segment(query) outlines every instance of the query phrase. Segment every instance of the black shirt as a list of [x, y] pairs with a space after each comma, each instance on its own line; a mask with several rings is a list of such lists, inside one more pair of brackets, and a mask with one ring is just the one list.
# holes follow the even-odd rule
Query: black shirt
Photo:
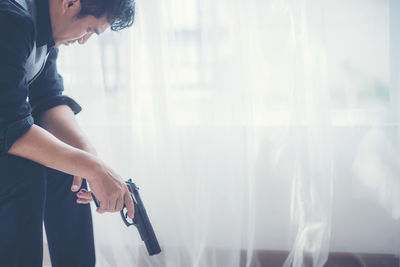
[[[12, 0], [0, 0], [0, 152], [7, 152], [14, 142], [23, 135], [42, 114], [49, 109], [58, 105], [68, 105], [76, 115], [82, 109], [74, 100], [66, 96], [62, 95], [64, 89], [62, 77], [58, 74], [56, 64], [58, 53], [58, 49], [54, 47], [54, 43], [50, 19], [48, 0], [36, 0], [37, 14], [37, 19], [36, 28], [30, 14], [19, 5]], [[33, 81], [28, 81], [26, 76], [25, 63], [33, 48], [35, 42], [37, 47], [47, 45], [49, 53], [46, 63], [41, 71]]]

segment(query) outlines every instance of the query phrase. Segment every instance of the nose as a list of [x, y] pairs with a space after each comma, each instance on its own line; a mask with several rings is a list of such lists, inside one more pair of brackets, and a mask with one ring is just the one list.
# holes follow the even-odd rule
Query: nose
[[82, 37], [79, 39], [78, 38], [78, 43], [81, 44], [83, 44], [91, 37], [92, 33], [88, 33]]

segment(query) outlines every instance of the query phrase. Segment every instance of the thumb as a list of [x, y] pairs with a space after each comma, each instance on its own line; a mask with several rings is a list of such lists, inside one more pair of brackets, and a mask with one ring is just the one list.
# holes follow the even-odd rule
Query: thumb
[[82, 178], [77, 176], [74, 176], [73, 182], [71, 188], [72, 191], [74, 192], [78, 191], [82, 184]]

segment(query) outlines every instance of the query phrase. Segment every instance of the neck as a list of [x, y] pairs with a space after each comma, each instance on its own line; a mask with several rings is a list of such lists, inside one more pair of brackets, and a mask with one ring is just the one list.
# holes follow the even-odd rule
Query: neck
[[59, 20], [61, 13], [60, 15], [58, 11], [59, 9], [59, 5], [58, 0], [48, 0], [49, 2], [49, 12], [52, 30], [54, 40], [58, 35], [60, 30], [58, 26], [57, 28], [57, 25], [60, 25], [58, 20]]

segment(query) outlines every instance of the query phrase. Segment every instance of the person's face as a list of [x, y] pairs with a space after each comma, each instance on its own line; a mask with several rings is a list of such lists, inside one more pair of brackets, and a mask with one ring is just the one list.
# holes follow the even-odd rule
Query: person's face
[[90, 15], [82, 18], [76, 18], [80, 10], [80, 4], [79, 0], [74, 2], [68, 2], [66, 9], [65, 15], [62, 21], [58, 21], [60, 22], [56, 32], [53, 31], [53, 37], [55, 42], [55, 46], [58, 47], [63, 44], [68, 45], [76, 42], [76, 40], [79, 44], [83, 44], [94, 34], [100, 34], [106, 30], [110, 25], [106, 17], [103, 17], [98, 19]]
[[109, 26], [109, 22], [105, 19], [97, 19], [92, 16], [87, 16], [80, 19], [76, 19], [69, 24], [69, 27], [65, 28], [64, 34], [55, 39], [56, 46], [61, 44], [68, 45], [73, 43], [77, 41], [79, 44], [83, 44], [94, 34], [99, 34], [105, 31]]

